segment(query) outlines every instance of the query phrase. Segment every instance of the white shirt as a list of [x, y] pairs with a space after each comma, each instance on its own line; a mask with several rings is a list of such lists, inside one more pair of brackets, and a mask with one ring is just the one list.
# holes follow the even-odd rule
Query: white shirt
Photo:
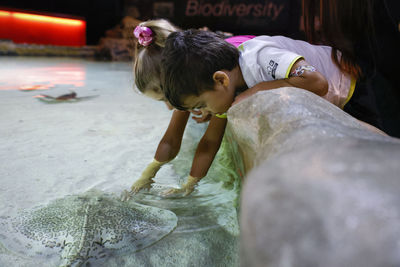
[[351, 85], [351, 78], [348, 74], [341, 72], [331, 59], [331, 47], [316, 45], [312, 45], [306, 42], [298, 40], [294, 40], [283, 36], [258, 36], [241, 44], [238, 48], [240, 52], [239, 63], [245, 82], [249, 88], [261, 82], [287, 78], [293, 65], [299, 58], [303, 58], [327, 79], [329, 84], [328, 93], [323, 97], [332, 103], [342, 108], [345, 102], [348, 97]]

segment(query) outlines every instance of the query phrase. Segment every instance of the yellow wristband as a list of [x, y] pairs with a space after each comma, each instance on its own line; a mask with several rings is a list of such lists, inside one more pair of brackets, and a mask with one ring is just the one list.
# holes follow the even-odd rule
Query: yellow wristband
[[142, 173], [141, 177], [138, 179], [146, 179], [153, 178], [161, 167], [167, 162], [161, 162], [155, 159], [153, 159], [153, 161], [149, 164], [147, 166]]
[[184, 184], [188, 185], [193, 186], [197, 184], [202, 178], [192, 177], [194, 176], [189, 175], [187, 179], [187, 182]]
[[221, 114], [216, 114], [215, 116], [219, 118], [226, 119], [227, 118], [227, 114], [225, 113]]
[[156, 167], [160, 167], [167, 163], [169, 161], [162, 161], [164, 162], [159, 161], [154, 158], [153, 160], [149, 165]]

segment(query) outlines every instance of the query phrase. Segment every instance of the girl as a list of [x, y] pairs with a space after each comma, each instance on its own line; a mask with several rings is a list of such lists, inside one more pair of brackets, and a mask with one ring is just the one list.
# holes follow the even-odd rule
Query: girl
[[[345, 111], [357, 118], [378, 127], [390, 135], [400, 138], [400, 85], [398, 77], [398, 63], [400, 59], [399, 45], [400, 47], [399, 20], [399, 5], [397, 0], [303, 0], [303, 21], [308, 42], [332, 46], [332, 58], [335, 64], [343, 71], [348, 73], [357, 78], [357, 83], [352, 97], [343, 109]], [[319, 24], [315, 22], [319, 15]]]
[[[150, 20], [142, 23], [134, 29], [134, 34], [138, 40], [134, 65], [135, 83], [137, 88], [145, 95], [156, 100], [165, 102], [169, 109], [173, 109], [162, 93], [160, 81], [160, 75], [161, 53], [168, 35], [173, 32], [179, 31], [179, 29], [168, 21], [160, 19], [161, 20]], [[192, 164], [191, 170], [186, 182], [180, 189], [173, 189], [165, 192], [166, 195], [176, 193], [184, 193], [185, 197], [193, 191], [196, 184], [206, 175], [211, 164], [220, 146], [224, 134], [226, 123], [226, 117], [222, 116], [211, 116], [211, 114], [203, 113], [201, 117], [192, 117], [198, 122], [210, 121], [207, 129], [200, 141], [197, 147]], [[193, 110], [187, 111], [174, 110], [168, 127], [158, 146], [153, 160], [145, 169], [142, 173], [140, 178], [132, 185], [131, 192], [136, 193], [144, 188], [149, 189], [158, 170], [166, 163], [172, 160], [179, 152], [183, 135], [190, 113], [191, 112], [199, 116], [202, 112]], [[244, 36], [233, 38], [230, 41], [237, 45], [251, 37]]]

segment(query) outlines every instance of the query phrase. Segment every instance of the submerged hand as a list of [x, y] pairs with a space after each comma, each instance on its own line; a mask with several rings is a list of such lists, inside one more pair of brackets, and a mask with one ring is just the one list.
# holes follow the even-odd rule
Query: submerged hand
[[132, 192], [132, 191], [125, 190], [121, 193], [120, 200], [124, 202], [125, 201], [131, 200], [129, 199], [131, 198], [133, 193]]
[[131, 186], [131, 192], [134, 194], [138, 192], [143, 189], [149, 189], [151, 188], [151, 184], [155, 182], [154, 181], [153, 179], [156, 174], [161, 167], [161, 166], [165, 164], [167, 162], [160, 162], [155, 159], [145, 168], [145, 169], [142, 173], [140, 178]]
[[183, 196], [186, 196], [190, 194], [194, 191], [194, 188], [201, 179], [202, 178], [197, 178], [190, 175], [189, 176], [186, 183], [181, 186], [182, 187], [177, 189], [175, 188], [167, 190], [162, 193], [163, 196], [167, 196], [175, 194], [183, 193]]
[[140, 177], [131, 187], [131, 189], [132, 193], [136, 193], [143, 189], [148, 189], [148, 191], [151, 187], [151, 184], [154, 183], [153, 177]]

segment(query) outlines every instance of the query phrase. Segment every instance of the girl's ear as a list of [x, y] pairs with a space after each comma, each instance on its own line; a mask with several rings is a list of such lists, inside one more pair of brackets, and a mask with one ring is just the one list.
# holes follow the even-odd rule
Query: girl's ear
[[213, 78], [214, 82], [225, 87], [227, 87], [228, 86], [230, 81], [228, 75], [223, 71], [216, 71], [215, 73], [214, 71]]

